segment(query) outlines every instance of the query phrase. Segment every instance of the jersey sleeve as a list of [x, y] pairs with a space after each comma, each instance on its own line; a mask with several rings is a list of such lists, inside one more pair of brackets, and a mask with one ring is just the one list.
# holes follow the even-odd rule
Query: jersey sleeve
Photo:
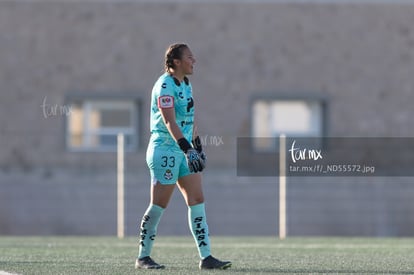
[[156, 101], [157, 99], [157, 107], [160, 109], [165, 109], [174, 108], [175, 100], [175, 92], [173, 84], [171, 81], [167, 81], [169, 80], [165, 78], [163, 79], [158, 84], [158, 88], [157, 86], [158, 91]]

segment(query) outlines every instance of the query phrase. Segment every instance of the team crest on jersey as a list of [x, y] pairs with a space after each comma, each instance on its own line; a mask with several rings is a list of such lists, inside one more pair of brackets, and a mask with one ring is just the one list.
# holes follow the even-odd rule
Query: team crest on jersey
[[162, 96], [158, 97], [158, 107], [161, 108], [173, 108], [174, 106], [174, 98], [173, 96], [165, 95], [166, 96]]
[[167, 169], [165, 173], [164, 174], [164, 178], [167, 180], [171, 180], [173, 177], [173, 175], [170, 169]]

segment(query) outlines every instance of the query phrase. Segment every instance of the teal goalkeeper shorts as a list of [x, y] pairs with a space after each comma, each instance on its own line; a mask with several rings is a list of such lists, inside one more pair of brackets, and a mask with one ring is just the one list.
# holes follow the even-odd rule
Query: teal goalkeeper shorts
[[155, 185], [158, 181], [162, 184], [175, 184], [179, 178], [186, 176], [191, 174], [184, 153], [180, 151], [178, 152], [170, 149], [172, 147], [156, 146], [149, 146], [147, 150], [146, 157], [147, 164], [149, 168], [151, 176], [151, 183]]

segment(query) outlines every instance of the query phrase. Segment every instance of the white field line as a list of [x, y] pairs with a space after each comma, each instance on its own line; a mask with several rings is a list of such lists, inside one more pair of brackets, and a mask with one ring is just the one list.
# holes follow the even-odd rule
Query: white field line
[[0, 270], [0, 275], [19, 275], [15, 273], [9, 273], [5, 271]]

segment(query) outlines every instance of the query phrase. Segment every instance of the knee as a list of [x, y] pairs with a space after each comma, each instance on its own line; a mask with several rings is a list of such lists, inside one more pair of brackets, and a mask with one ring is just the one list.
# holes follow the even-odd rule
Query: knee
[[164, 199], [162, 198], [152, 197], [151, 200], [151, 204], [156, 205], [160, 207], [165, 209], [166, 208], [167, 208], [169, 200]]
[[164, 209], [167, 208], [168, 204], [168, 202], [161, 201], [157, 200], [153, 200], [152, 199], [151, 204], [155, 205]]
[[187, 204], [189, 205], [187, 206], [192, 206], [197, 205], [203, 203], [204, 203], [204, 197], [202, 196], [196, 196], [198, 197], [190, 198], [189, 197]]

